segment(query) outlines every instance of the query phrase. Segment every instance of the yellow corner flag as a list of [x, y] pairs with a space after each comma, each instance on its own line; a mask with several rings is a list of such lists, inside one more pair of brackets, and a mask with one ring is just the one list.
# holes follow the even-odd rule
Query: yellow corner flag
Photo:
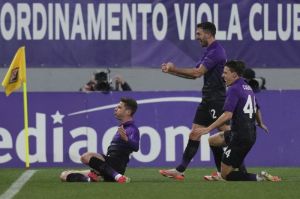
[[24, 119], [25, 141], [25, 160], [26, 168], [29, 168], [30, 164], [29, 151], [29, 141], [28, 120], [27, 92], [26, 77], [26, 66], [25, 51], [25, 47], [23, 46], [24, 47], [20, 47], [16, 53], [14, 58], [6, 74], [2, 83], [2, 85], [5, 89], [5, 92], [8, 97], [13, 91], [14, 91], [20, 88], [23, 83], [23, 95], [24, 115]]
[[8, 97], [13, 91], [14, 91], [20, 88], [23, 82], [26, 82], [26, 69], [25, 52], [25, 48], [24, 46], [19, 48], [8, 70], [2, 83], [2, 85], [5, 89], [5, 92]]

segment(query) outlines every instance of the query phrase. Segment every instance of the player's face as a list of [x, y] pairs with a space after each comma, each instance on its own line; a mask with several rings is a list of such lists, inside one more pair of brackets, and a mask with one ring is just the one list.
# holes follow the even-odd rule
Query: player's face
[[208, 42], [207, 37], [208, 39], [209, 35], [207, 32], [203, 31], [203, 29], [201, 28], [197, 28], [196, 33], [196, 38], [200, 43], [202, 47], [206, 47], [208, 46]]
[[223, 72], [223, 74], [222, 75], [225, 81], [226, 86], [230, 86], [235, 80], [237, 76], [238, 75], [234, 72], [231, 72], [229, 68], [226, 66], [225, 65]]
[[125, 107], [125, 104], [123, 102], [119, 102], [119, 104], [115, 107], [114, 112], [115, 117], [120, 120], [126, 116], [127, 113], [128, 115], [128, 111]]

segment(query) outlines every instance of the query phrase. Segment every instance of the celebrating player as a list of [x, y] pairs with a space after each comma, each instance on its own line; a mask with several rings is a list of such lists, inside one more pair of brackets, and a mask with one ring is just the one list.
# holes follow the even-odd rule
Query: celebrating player
[[256, 101], [253, 91], [243, 78], [241, 78], [244, 69], [244, 65], [237, 61], [230, 61], [225, 64], [223, 75], [225, 81], [228, 88], [227, 95], [224, 106], [224, 113], [212, 124], [205, 128], [199, 128], [195, 130], [198, 135], [203, 135], [222, 125], [231, 119], [231, 136], [227, 147], [222, 157], [221, 170], [221, 175], [223, 179], [230, 181], [260, 181], [264, 180], [273, 181], [282, 181], [279, 177], [271, 175], [264, 171], [258, 174], [254, 174], [240, 171], [235, 171], [235, 168], [237, 168], [241, 165], [249, 151], [250, 151], [256, 140], [256, 130], [255, 119], [261, 128], [268, 132], [267, 128], [262, 121], [261, 113]]
[[[184, 180], [184, 172], [199, 148], [199, 139], [201, 135], [195, 133], [196, 128], [206, 127], [215, 121], [222, 113], [222, 108], [224, 104], [225, 96], [225, 85], [222, 76], [223, 69], [227, 58], [224, 48], [215, 40], [216, 28], [214, 24], [210, 22], [204, 22], [197, 25], [196, 33], [196, 37], [202, 47], [207, 47], [207, 49], [203, 56], [197, 63], [195, 68], [178, 68], [171, 62], [162, 64], [162, 71], [173, 75], [185, 78], [194, 79], [204, 76], [204, 85], [202, 89], [202, 100], [197, 109], [192, 126], [192, 130], [189, 137], [189, 140], [184, 152], [181, 163], [174, 169], [164, 170], [158, 171], [164, 176], [180, 180]], [[219, 151], [218, 155], [222, 155], [222, 147], [214, 147], [212, 148], [214, 155]], [[229, 130], [229, 125], [225, 124], [219, 127], [219, 131], [224, 131]]]
[[107, 155], [100, 154], [91, 152], [84, 153], [81, 157], [81, 162], [91, 167], [94, 170], [88, 171], [63, 171], [60, 177], [62, 181], [72, 182], [76, 181], [83, 182], [93, 181], [97, 182], [102, 180], [107, 181], [115, 181], [121, 183], [129, 182], [131, 180], [124, 175], [127, 165], [129, 161], [129, 155], [134, 151], [138, 151], [139, 148], [140, 136], [138, 128], [134, 125], [133, 116], [137, 109], [137, 103], [134, 99], [126, 98], [122, 98], [117, 106], [114, 110], [114, 115], [121, 123], [116, 134], [114, 136], [108, 149]]

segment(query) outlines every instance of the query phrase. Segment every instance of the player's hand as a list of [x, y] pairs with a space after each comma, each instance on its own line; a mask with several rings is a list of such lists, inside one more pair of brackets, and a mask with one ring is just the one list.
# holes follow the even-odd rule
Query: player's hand
[[169, 62], [167, 63], [163, 63], [161, 66], [161, 68], [162, 72], [167, 73], [174, 71], [175, 67], [175, 65], [173, 63]]
[[266, 125], [262, 123], [263, 124], [258, 124], [259, 127], [263, 129], [266, 133], [269, 133], [269, 131]]
[[123, 125], [121, 125], [118, 129], [119, 135], [120, 133], [121, 139], [123, 139], [124, 141], [128, 141], [128, 137], [124, 128], [123, 129]]

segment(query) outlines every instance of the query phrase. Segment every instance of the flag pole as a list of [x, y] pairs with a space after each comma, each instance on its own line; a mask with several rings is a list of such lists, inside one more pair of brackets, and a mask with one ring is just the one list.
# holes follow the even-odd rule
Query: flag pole
[[[26, 78], [23, 82], [23, 96], [24, 114], [24, 121], [25, 139], [25, 164], [26, 168], [29, 168], [30, 166], [29, 149], [29, 139], [28, 122], [28, 113], [27, 88]], [[23, 55], [24, 66], [23, 71], [22, 71], [25, 78], [27, 76], [26, 67], [26, 61], [25, 50], [25, 46], [23, 47], [24, 51], [24, 57]]]
[[27, 86], [26, 82], [23, 82], [23, 95], [24, 111], [24, 119], [25, 141], [25, 156], [26, 164], [26, 168], [28, 168], [30, 167], [29, 158], [29, 140], [28, 123], [28, 111], [27, 94]]

